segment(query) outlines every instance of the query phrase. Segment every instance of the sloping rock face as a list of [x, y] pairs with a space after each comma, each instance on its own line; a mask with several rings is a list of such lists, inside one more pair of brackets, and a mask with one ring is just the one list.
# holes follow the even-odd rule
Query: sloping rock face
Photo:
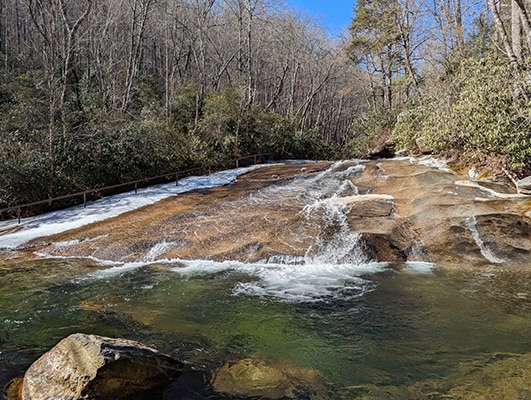
[[102, 399], [125, 400], [154, 398], [153, 394], [181, 374], [183, 365], [170, 357], [137, 342], [121, 339], [114, 339], [92, 335], [74, 334], [64, 339], [30, 366], [25, 375], [22, 390], [22, 400], [55, 400]]
[[326, 240], [355, 231], [360, 233], [368, 259], [388, 262], [427, 261], [450, 267], [483, 267], [489, 265], [530, 266], [531, 244], [529, 229], [531, 222], [531, 197], [515, 193], [509, 186], [476, 177], [465, 178], [452, 172], [433, 160], [392, 159], [366, 162], [312, 163], [265, 167], [244, 175], [233, 185], [183, 194], [117, 217], [55, 236], [36, 240], [32, 244], [36, 250], [53, 256], [86, 257], [125, 262], [153, 262], [160, 259], [178, 259], [183, 260], [206, 259], [218, 261], [266, 262], [272, 258], [313, 256]]
[[[329, 163], [304, 164], [268, 167], [251, 172], [242, 177], [233, 185], [183, 194], [117, 217], [55, 236], [34, 241], [35, 246], [46, 253], [59, 256], [89, 257], [117, 261], [150, 261], [163, 258], [191, 260], [198, 259], [256, 261], [267, 257], [272, 254], [292, 254], [303, 255], [317, 233], [315, 228], [304, 223], [304, 217], [301, 212], [305, 204], [297, 199], [299, 193], [293, 192], [286, 198], [283, 191], [278, 196], [267, 194], [268, 188], [278, 188], [294, 177], [311, 176], [329, 167]], [[65, 241], [74, 244], [67, 246], [56, 247], [54, 243]], [[151, 251], [156, 245], [166, 243], [156, 252]], [[46, 242], [51, 244], [45, 248], [40, 247]]]
[[443, 266], [472, 267], [490, 265], [513, 265], [530, 266], [531, 252], [531, 237], [529, 229], [531, 222], [531, 197], [506, 192], [511, 190], [494, 190], [492, 182], [465, 180], [451, 172], [421, 165], [415, 162], [391, 160], [386, 160], [376, 163], [367, 163], [364, 174], [353, 179], [354, 184], [375, 194], [392, 194], [394, 201], [394, 212], [389, 215], [372, 215], [368, 212], [349, 216], [352, 228], [364, 233], [366, 241], [378, 260], [421, 260], [433, 262]]

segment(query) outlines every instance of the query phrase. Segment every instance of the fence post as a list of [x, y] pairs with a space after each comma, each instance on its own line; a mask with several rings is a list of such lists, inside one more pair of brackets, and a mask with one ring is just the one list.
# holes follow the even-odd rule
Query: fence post
[[139, 193], [138, 192], [138, 184], [139, 183], [135, 182], [135, 194]]
[[20, 225], [21, 221], [21, 209], [19, 206], [17, 209], [18, 224]]
[[235, 163], [237, 169], [239, 166], [239, 160], [237, 159]]
[[254, 155], [253, 158], [253, 162], [255, 166], [257, 163], [257, 155]]
[[83, 193], [83, 208], [86, 208], [87, 202], [87, 198], [86, 193]]

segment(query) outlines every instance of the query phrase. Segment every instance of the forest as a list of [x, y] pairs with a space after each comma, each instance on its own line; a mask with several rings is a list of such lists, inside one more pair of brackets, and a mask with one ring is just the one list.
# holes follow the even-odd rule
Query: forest
[[282, 0], [0, 0], [0, 208], [169, 172], [192, 165], [221, 161], [251, 154], [272, 153], [275, 158], [331, 159], [367, 156], [384, 148], [446, 155], [456, 155], [471, 162], [493, 165], [515, 176], [528, 172], [531, 156], [531, 0], [359, 0], [353, 4], [354, 16], [348, 30], [340, 37], [329, 34], [318, 21], [291, 8]]

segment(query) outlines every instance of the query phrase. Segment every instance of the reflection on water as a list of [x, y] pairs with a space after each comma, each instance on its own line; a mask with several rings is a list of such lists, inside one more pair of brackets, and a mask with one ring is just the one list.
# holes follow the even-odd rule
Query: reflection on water
[[365, 271], [361, 278], [371, 287], [361, 296], [329, 296], [313, 302], [284, 302], [275, 297], [261, 297], [235, 293], [235, 287], [257, 281], [257, 277], [239, 268], [215, 270], [207, 274], [182, 275], [174, 271], [175, 265], [151, 265], [98, 279], [80, 279], [103, 267], [86, 261], [40, 260], [31, 262], [9, 261], [0, 266], [0, 384], [25, 368], [37, 357], [70, 333], [81, 332], [135, 339], [209, 371], [229, 359], [256, 355], [280, 357], [299, 366], [317, 369], [333, 383], [337, 398], [347, 399], [422, 398], [460, 398], [456, 386], [470, 379], [480, 380], [478, 373], [495, 373], [493, 368], [508, 368], [506, 363], [529, 364], [531, 349], [531, 277], [529, 272], [496, 270], [489, 272], [445, 272], [423, 265], [398, 266]]

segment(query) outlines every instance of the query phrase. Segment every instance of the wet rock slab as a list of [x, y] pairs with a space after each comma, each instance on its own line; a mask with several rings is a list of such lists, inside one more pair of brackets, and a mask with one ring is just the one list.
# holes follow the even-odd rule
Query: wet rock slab
[[[390, 262], [421, 260], [448, 266], [483, 267], [490, 264], [528, 266], [531, 255], [531, 240], [528, 233], [531, 222], [531, 197], [510, 192], [499, 184], [493, 185], [458, 175], [447, 168], [431, 166], [442, 164], [431, 160], [381, 160], [368, 162], [314, 163], [265, 167], [246, 174], [230, 186], [197, 191], [170, 198], [127, 214], [55, 236], [34, 241], [35, 249], [53, 256], [88, 257], [123, 262], [152, 262], [160, 259], [259, 262], [279, 254], [302, 257], [322, 239], [340, 231], [346, 233], [345, 227], [330, 226], [331, 209], [336, 208], [345, 214], [350, 229], [361, 234], [368, 255], [372, 260]], [[470, 217], [477, 220], [477, 232], [471, 230]]]

